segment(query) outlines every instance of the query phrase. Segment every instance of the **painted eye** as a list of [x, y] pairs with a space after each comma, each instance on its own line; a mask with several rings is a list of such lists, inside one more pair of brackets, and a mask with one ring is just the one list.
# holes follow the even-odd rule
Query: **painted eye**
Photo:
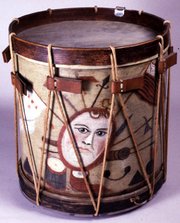
[[107, 134], [107, 132], [105, 131], [100, 130], [96, 132], [96, 135], [100, 137], [101, 137]]
[[89, 130], [85, 128], [76, 128], [80, 133], [85, 134], [89, 132]]

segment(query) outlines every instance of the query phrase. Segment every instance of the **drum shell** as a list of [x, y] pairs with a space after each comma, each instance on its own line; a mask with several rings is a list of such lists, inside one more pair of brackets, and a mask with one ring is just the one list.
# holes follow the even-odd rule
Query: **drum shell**
[[[109, 153], [110, 159], [107, 161], [106, 172], [112, 175], [103, 182], [108, 192], [104, 196], [109, 196], [122, 193], [124, 191], [131, 191], [139, 185], [145, 182], [144, 181], [133, 143], [124, 117], [120, 107], [117, 102], [112, 113], [117, 114], [113, 119], [114, 125], [113, 134], [119, 136], [113, 137], [112, 145], [109, 149]], [[24, 105], [26, 113], [26, 117], [30, 134], [35, 163], [38, 171], [41, 161], [41, 153], [44, 124], [48, 94], [48, 90], [45, 85], [48, 72], [48, 68], [47, 64], [42, 64], [19, 57], [18, 60], [19, 72], [33, 85], [33, 93], [39, 96], [35, 98], [29, 90], [24, 98]], [[110, 81], [102, 88], [102, 83], [111, 73], [111, 68], [100, 68], [92, 67], [70, 68], [58, 67], [58, 73], [63, 77], [78, 78], [87, 77], [87, 81], [84, 81], [85, 87], [84, 96], [67, 92], [62, 92], [64, 103], [69, 119], [76, 113], [80, 113], [86, 108], [94, 107], [99, 109], [110, 109], [111, 100]], [[156, 105], [150, 103], [135, 92], [128, 92], [121, 95], [126, 102], [127, 110], [137, 142], [142, 157], [147, 168], [152, 172], [152, 151], [154, 144], [155, 119]], [[49, 141], [58, 141], [60, 132], [64, 125], [62, 123], [63, 118], [60, 111], [56, 100], [54, 98], [53, 112], [49, 126], [54, 126], [49, 128], [47, 135], [50, 135]], [[148, 66], [152, 66], [151, 62], [142, 63], [142, 64], [119, 68], [118, 71], [122, 78], [137, 77], [145, 75]], [[46, 176], [47, 166], [47, 158], [52, 157], [60, 159], [58, 152], [58, 146], [56, 146], [46, 143], [46, 150], [51, 151], [46, 154], [43, 165], [43, 176]], [[90, 183], [94, 184], [98, 184], [101, 173], [102, 161], [89, 170]], [[27, 160], [28, 148], [22, 122], [20, 119], [21, 138], [23, 147], [22, 150], [22, 165]], [[156, 170], [157, 174], [161, 172], [163, 154], [161, 141], [159, 134], [158, 151], [158, 157], [156, 165]], [[70, 195], [77, 194], [77, 189], [73, 189], [70, 185], [67, 191], [66, 187], [56, 191], [56, 188], [59, 188], [58, 184], [64, 184], [60, 182], [56, 182], [56, 187], [51, 189], [58, 193], [65, 190]], [[65, 166], [67, 175], [66, 180], [66, 185], [69, 185], [73, 168]], [[139, 174], [143, 179], [133, 185], [132, 181]], [[39, 106], [40, 112], [35, 116], [35, 106]], [[97, 94], [101, 88], [101, 94], [95, 102]], [[81, 191], [79, 193], [87, 197], [87, 192]], [[24, 172], [27, 174], [29, 173], [23, 168]], [[51, 186], [50, 182], [47, 187]], [[51, 174], [55, 174], [52, 170]], [[125, 176], [121, 178], [125, 173]], [[46, 183], [46, 178], [44, 178]]]
[[[19, 167], [19, 177], [22, 190], [33, 202], [36, 198], [33, 175], [38, 176], [42, 165], [41, 182], [41, 191], [40, 196], [42, 205], [70, 213], [77, 214], [90, 214], [94, 213], [84, 181], [79, 167], [75, 167], [62, 156], [63, 138], [66, 133], [67, 129], [62, 112], [62, 108], [68, 116], [69, 125], [78, 118], [88, 115], [89, 119], [82, 118], [86, 126], [88, 121], [88, 132], [92, 128], [96, 127], [94, 134], [99, 130], [99, 124], [95, 124], [96, 115], [104, 114], [108, 122], [112, 94], [111, 90], [112, 72], [112, 66], [110, 62], [111, 49], [61, 49], [52, 46], [53, 67], [56, 77], [82, 80], [82, 93], [75, 94], [70, 90], [57, 92], [58, 97], [51, 93], [48, 119], [46, 120], [49, 90], [47, 86], [47, 78], [50, 74], [48, 64], [47, 47], [24, 41], [17, 37], [13, 37], [12, 43], [16, 57], [18, 72], [27, 84], [27, 94], [22, 96], [23, 105], [18, 106], [20, 118], [19, 123], [21, 139], [21, 151]], [[128, 125], [117, 95], [115, 97], [115, 104], [113, 110], [113, 115], [110, 134], [111, 138], [104, 172], [103, 189], [100, 213], [113, 214], [127, 211], [135, 208], [148, 201], [155, 192], [160, 188], [164, 181], [164, 161], [166, 157], [164, 136], [162, 132], [165, 124], [162, 117], [167, 115], [167, 96], [168, 92], [164, 91], [164, 104], [161, 109], [159, 130], [155, 127], [157, 107], [157, 79], [158, 75], [157, 68], [159, 51], [158, 44], [159, 40], [155, 39], [152, 47], [154, 51], [146, 54], [148, 43], [144, 43], [144, 51], [143, 44], [131, 47], [140, 50], [136, 52], [137, 58], [134, 53], [127, 60], [130, 47], [126, 47], [117, 49], [118, 75], [118, 81], [142, 77], [146, 80], [142, 89], [136, 89], [125, 92], [120, 92], [125, 104], [126, 113], [130, 120], [130, 128]], [[86, 172], [93, 195], [97, 201], [102, 170], [103, 152], [85, 167]], [[151, 183], [155, 181], [155, 189], [151, 195], [147, 184], [147, 180], [142, 171], [142, 166], [145, 170]], [[166, 55], [169, 47], [168, 38], [168, 29], [164, 35], [165, 44], [164, 55]], [[136, 149], [130, 131], [131, 126], [137, 145]], [[156, 135], [158, 140], [157, 145], [157, 154], [154, 153], [155, 139]], [[95, 149], [98, 144], [92, 137], [91, 143]], [[61, 110], [58, 99], [62, 97], [63, 105]], [[164, 88], [168, 87], [165, 72]], [[43, 133], [46, 123], [48, 128], [46, 134]], [[43, 142], [45, 142], [45, 149], [42, 157]], [[138, 148], [142, 161], [138, 158], [137, 149]], [[22, 118], [22, 108], [25, 114]], [[62, 206], [57, 203], [62, 201]], [[28, 152], [32, 149], [32, 155]], [[72, 57], [69, 55], [72, 50]], [[121, 59], [124, 55], [126, 59]], [[68, 147], [71, 143], [65, 145]], [[139, 203], [135, 202], [139, 199]], [[99, 123], [97, 118], [96, 123]]]

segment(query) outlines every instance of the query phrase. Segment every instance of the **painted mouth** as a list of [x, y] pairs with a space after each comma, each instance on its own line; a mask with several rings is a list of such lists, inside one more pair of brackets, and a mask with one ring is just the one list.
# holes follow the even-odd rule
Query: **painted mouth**
[[85, 153], [91, 153], [91, 150], [87, 148], [81, 147], [79, 147], [79, 151]]

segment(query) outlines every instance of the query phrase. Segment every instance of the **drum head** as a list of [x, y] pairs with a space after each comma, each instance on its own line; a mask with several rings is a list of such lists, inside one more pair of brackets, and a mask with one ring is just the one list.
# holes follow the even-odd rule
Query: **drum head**
[[130, 23], [121, 22], [113, 21], [93, 21], [84, 20], [86, 21], [78, 20], [73, 20], [69, 21], [64, 21], [60, 22], [41, 25], [31, 28], [25, 30], [19, 33], [19, 37], [25, 40], [38, 43], [47, 45], [50, 43], [54, 45], [63, 47], [82, 48], [105, 48], [111, 46], [111, 45], [116, 47], [121, 46], [140, 43], [154, 38], [158, 34], [153, 30], [146, 27]]

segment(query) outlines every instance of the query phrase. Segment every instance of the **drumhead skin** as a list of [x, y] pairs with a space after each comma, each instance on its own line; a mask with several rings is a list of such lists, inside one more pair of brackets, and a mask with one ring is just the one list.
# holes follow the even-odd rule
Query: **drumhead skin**
[[[169, 34], [169, 24], [157, 16], [142, 12], [126, 10], [121, 17], [115, 13], [115, 9], [101, 8], [76, 8], [70, 9], [49, 10], [26, 15], [12, 22], [9, 28], [10, 33], [15, 33], [11, 38], [18, 76], [19, 86], [23, 86], [23, 94], [18, 96], [20, 117], [19, 124], [22, 146], [22, 150], [19, 163], [19, 178], [22, 191], [30, 200], [36, 202], [38, 179], [39, 177], [41, 185], [39, 196], [40, 205], [75, 215], [94, 215], [95, 211], [92, 203], [92, 196], [96, 205], [100, 199], [99, 215], [111, 215], [126, 212], [137, 208], [149, 201], [160, 188], [165, 181], [166, 152], [167, 148], [164, 132], [166, 127], [165, 118], [168, 114], [167, 91], [167, 78], [164, 79], [162, 89], [164, 97], [161, 103], [159, 127], [157, 129], [158, 97], [158, 60], [160, 52], [160, 44], [163, 37], [163, 55], [167, 55], [170, 43]], [[117, 66], [116, 78], [123, 90], [113, 93], [113, 70]], [[115, 50], [117, 63], [113, 68], [112, 59], [112, 46]], [[103, 162], [106, 145], [108, 149], [104, 169]], [[52, 59], [52, 69], [49, 69], [50, 61]], [[102, 194], [98, 200], [101, 186]], [[115, 98], [112, 106], [112, 94]], [[123, 104], [119, 98], [119, 93], [122, 98]], [[53, 70], [53, 77], [49, 70]]]
[[107, 48], [110, 46], [118, 47], [133, 44], [138, 44], [139, 42], [143, 42], [148, 41], [156, 37], [157, 33], [150, 28], [134, 24], [117, 21], [108, 21], [74, 20], [64, 21], [42, 25], [27, 29], [19, 33], [19, 37], [25, 40], [42, 44], [47, 45], [50, 43], [57, 46], [73, 48]]

